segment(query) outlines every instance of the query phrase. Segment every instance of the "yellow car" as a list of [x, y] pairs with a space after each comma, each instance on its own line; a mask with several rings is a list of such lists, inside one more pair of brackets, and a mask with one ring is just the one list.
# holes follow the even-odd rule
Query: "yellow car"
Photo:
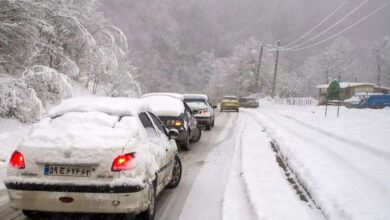
[[221, 112], [225, 110], [233, 110], [237, 112], [239, 112], [239, 107], [240, 105], [237, 97], [235, 96], [224, 96], [221, 102], [220, 110]]

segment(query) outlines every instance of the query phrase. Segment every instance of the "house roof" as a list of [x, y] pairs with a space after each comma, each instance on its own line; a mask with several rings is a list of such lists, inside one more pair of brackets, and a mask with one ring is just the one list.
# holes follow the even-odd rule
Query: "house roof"
[[[340, 88], [358, 87], [361, 86], [371, 86], [373, 87], [377, 85], [370, 83], [355, 83], [345, 82], [341, 82], [340, 84]], [[328, 84], [324, 84], [322, 85], [317, 85], [316, 88], [323, 89], [327, 89], [329, 85]]]

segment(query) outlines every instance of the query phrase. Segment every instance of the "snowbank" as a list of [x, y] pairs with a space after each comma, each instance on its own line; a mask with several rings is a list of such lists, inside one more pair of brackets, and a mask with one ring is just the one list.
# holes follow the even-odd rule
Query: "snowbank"
[[9, 118], [15, 118], [23, 122], [32, 122], [36, 121], [40, 119], [44, 110], [41, 101], [38, 99], [34, 90], [28, 87], [28, 85], [21, 80], [19, 80], [7, 77], [2, 77], [0, 80], [0, 117]]
[[59, 103], [63, 99], [68, 98], [73, 96], [73, 91], [72, 87], [69, 83], [67, 77], [53, 69], [45, 66], [39, 66], [39, 65], [31, 68], [23, 78], [24, 81], [29, 87], [34, 89], [38, 98], [40, 99], [44, 107], [48, 105], [54, 105]]
[[378, 110], [362, 109], [351, 109], [341, 108], [340, 117], [336, 117], [337, 107], [330, 106], [328, 110], [328, 118], [324, 117], [324, 107], [294, 107], [283, 105], [275, 105], [262, 102], [263, 109], [251, 112], [265, 127], [272, 138], [278, 142], [283, 155], [297, 176], [326, 216], [331, 219], [387, 219], [390, 215], [390, 176], [390, 160], [388, 140], [390, 125], [389, 109]]
[[177, 117], [184, 113], [184, 106], [183, 101], [180, 100], [180, 99], [162, 95], [160, 96], [147, 96], [142, 98], [141, 100], [142, 100], [149, 105], [154, 113], [159, 116], [168, 116]]

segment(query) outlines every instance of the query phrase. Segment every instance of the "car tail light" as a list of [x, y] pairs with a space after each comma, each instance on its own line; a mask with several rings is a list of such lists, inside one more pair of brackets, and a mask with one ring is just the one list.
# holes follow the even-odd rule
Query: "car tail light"
[[114, 159], [111, 170], [115, 172], [119, 172], [119, 171], [131, 169], [135, 167], [134, 153], [130, 153], [128, 154], [124, 154], [119, 156]]
[[17, 151], [15, 151], [12, 155], [10, 160], [10, 164], [13, 168], [20, 169], [24, 169], [25, 167], [25, 159], [22, 153], [21, 153]]

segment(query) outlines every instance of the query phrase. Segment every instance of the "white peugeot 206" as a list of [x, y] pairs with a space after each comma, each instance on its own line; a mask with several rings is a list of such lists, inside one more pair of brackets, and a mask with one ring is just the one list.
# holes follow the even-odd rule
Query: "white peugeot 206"
[[22, 210], [25, 215], [31, 218], [39, 217], [43, 213], [123, 213], [131, 215], [137, 215], [143, 219], [153, 219], [155, 210], [155, 197], [166, 187], [174, 188], [179, 184], [182, 170], [175, 139], [178, 135], [177, 129], [168, 130], [141, 100], [125, 98], [105, 98], [79, 98], [66, 100], [61, 104], [50, 111], [47, 118], [34, 125], [28, 136], [24, 138], [11, 157], [8, 168], [5, 183], [9, 193], [11, 207]]

